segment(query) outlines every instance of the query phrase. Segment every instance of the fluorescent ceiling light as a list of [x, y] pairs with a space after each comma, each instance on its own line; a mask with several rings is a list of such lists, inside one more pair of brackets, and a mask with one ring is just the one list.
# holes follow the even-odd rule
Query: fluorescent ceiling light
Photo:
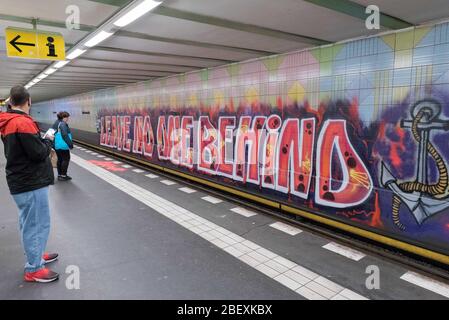
[[65, 57], [70, 60], [74, 59], [79, 56], [85, 52], [87, 51], [85, 50], [79, 49], [75, 49], [74, 51], [67, 56]]
[[60, 61], [56, 63], [55, 63], [53, 67], [57, 69], [58, 69], [64, 66], [68, 63], [70, 62], [67, 60], [63, 60], [65, 61]]
[[49, 75], [55, 72], [57, 69], [53, 68], [49, 67], [51, 68], [49, 68], [43, 72], [45, 73], [43, 74]]
[[90, 47], [92, 47], [98, 44], [108, 38], [114, 34], [111, 32], [101, 31], [92, 38], [85, 43], [85, 46]]
[[40, 80], [45, 78], [49, 75], [47, 74], [41, 73], [43, 74], [38, 75], [36, 78]]
[[145, 0], [144, 1], [135, 7], [125, 14], [115, 22], [113, 24], [119, 27], [123, 27], [129, 24], [145, 14], [161, 4], [162, 2], [163, 1]]

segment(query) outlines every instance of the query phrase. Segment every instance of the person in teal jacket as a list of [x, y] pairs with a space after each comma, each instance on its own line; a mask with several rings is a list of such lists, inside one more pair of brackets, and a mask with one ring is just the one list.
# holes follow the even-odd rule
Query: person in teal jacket
[[57, 118], [58, 118], [52, 127], [56, 133], [60, 133], [62, 137], [63, 143], [59, 144], [55, 140], [55, 150], [57, 154], [58, 159], [57, 163], [58, 179], [60, 181], [67, 181], [73, 179], [67, 175], [70, 159], [70, 150], [73, 149], [73, 143], [71, 137], [71, 131], [68, 123], [70, 115], [67, 111], [62, 111], [57, 114]]

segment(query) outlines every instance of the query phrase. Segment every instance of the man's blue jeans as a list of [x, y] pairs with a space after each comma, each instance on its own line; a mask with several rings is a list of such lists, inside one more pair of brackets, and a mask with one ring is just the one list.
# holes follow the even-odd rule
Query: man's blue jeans
[[49, 186], [36, 190], [13, 195], [15, 201], [19, 210], [19, 227], [27, 261], [25, 268], [25, 272], [34, 272], [44, 267], [44, 261], [42, 257], [46, 247], [50, 229], [50, 215], [48, 197]]

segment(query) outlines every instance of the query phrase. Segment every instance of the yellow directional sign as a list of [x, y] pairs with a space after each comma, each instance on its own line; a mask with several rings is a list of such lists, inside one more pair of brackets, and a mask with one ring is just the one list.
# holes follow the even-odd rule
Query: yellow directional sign
[[65, 45], [63, 36], [58, 33], [49, 32], [16, 28], [6, 28], [5, 32], [5, 36], [7, 52], [7, 57], [15, 57], [31, 59], [52, 60], [65, 60]]

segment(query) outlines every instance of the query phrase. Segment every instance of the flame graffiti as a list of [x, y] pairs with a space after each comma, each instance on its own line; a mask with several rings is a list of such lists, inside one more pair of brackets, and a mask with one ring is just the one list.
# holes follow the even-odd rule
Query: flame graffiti
[[393, 166], [398, 167], [402, 166], [402, 160], [400, 154], [406, 151], [404, 142], [405, 134], [405, 130], [401, 128], [399, 124], [397, 124], [395, 128], [395, 132], [398, 138], [398, 141], [391, 141], [391, 145], [389, 157], [391, 162]]
[[311, 171], [311, 163], [310, 158], [306, 158], [308, 159], [305, 159], [302, 163], [306, 172], [304, 173], [310, 173]]
[[368, 175], [365, 173], [357, 172], [356, 170], [352, 169], [350, 169], [349, 173], [351, 177], [366, 188], [369, 189], [370, 187], [370, 181]]

